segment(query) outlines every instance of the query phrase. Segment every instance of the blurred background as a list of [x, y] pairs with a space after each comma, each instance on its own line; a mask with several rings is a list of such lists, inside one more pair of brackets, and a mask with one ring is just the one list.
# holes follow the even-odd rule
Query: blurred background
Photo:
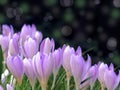
[[39, 30], [43, 33], [44, 37], [49, 37], [54, 39], [56, 43], [56, 48], [61, 47], [64, 43], [74, 47], [75, 48], [77, 48], [77, 46], [81, 46], [84, 53], [87, 50], [90, 55], [92, 56], [93, 62], [93, 63], [97, 63], [99, 60], [105, 62], [109, 64], [112, 62], [117, 66], [119, 66], [120, 64], [120, 0], [37, 0], [7, 0], [0, 0], [0, 25], [5, 24], [13, 25], [14, 28], [16, 32], [20, 31], [23, 24], [34, 24], [36, 25], [38, 30]]

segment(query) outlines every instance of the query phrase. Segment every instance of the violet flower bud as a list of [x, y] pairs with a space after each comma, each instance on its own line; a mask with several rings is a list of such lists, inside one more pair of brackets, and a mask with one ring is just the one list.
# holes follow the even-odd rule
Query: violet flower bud
[[19, 84], [23, 83], [22, 82], [23, 75], [24, 73], [23, 62], [20, 56], [8, 56], [6, 63], [8, 68], [13, 75], [16, 79]]
[[61, 49], [60, 48], [56, 50], [52, 53], [53, 57], [53, 73], [58, 73], [58, 71], [61, 65]]
[[9, 54], [13, 56], [14, 55], [18, 55], [19, 53], [19, 35], [18, 34], [14, 34], [12, 39], [10, 40], [9, 45], [8, 52], [11, 53]]
[[113, 70], [106, 70], [104, 75], [104, 79], [105, 85], [108, 90], [115, 90], [117, 87], [120, 81], [120, 71], [118, 77]]
[[9, 39], [7, 36], [0, 35], [0, 45], [2, 49], [3, 52], [7, 52], [8, 51]]
[[84, 65], [84, 60], [82, 56], [72, 54], [71, 56], [71, 60], [70, 63], [72, 75], [73, 75], [76, 86], [76, 90], [80, 89], [79, 88], [79, 86], [83, 77], [84, 67], [85, 63]]
[[22, 45], [23, 43], [27, 38], [28, 37], [30, 37], [32, 32], [31, 33], [30, 26], [24, 24], [22, 28], [20, 36], [21, 41]]
[[14, 88], [9, 84], [7, 84], [6, 87], [7, 90], [14, 90]]
[[[93, 87], [96, 80], [98, 76], [98, 65], [95, 65], [91, 67], [90, 68], [87, 73], [84, 77], [82, 81], [86, 80], [82, 85], [81, 83], [81, 88], [86, 88], [90, 85], [91, 90], [93, 90]], [[88, 79], [88, 80], [87, 81], [87, 79]]]
[[25, 58], [23, 61], [24, 65], [24, 71], [29, 80], [32, 87], [33, 88], [34, 88], [36, 77], [36, 76], [33, 69], [32, 64], [32, 60], [30, 59]]
[[76, 51], [76, 54], [82, 56], [82, 50], [80, 46], [79, 45]]
[[53, 89], [55, 84], [56, 77], [61, 65], [62, 58], [61, 57], [62, 53], [62, 49], [60, 48], [56, 50], [52, 53], [53, 57], [53, 83], [51, 89]]
[[72, 54], [75, 54], [75, 52], [73, 48], [69, 46], [68, 46], [64, 49], [63, 56], [63, 60], [62, 64], [66, 72], [67, 73], [71, 74], [71, 71], [70, 62]]
[[41, 32], [37, 31], [36, 30], [34, 37], [37, 41], [38, 43], [39, 45], [42, 40], [43, 36]]
[[2, 30], [3, 36], [9, 36], [7, 37], [11, 38], [14, 32], [12, 25], [8, 26], [9, 25], [2, 25]]
[[51, 75], [53, 67], [52, 65], [53, 63], [53, 58], [51, 54], [47, 55], [49, 54], [43, 54], [39, 52], [33, 57], [34, 59], [32, 65], [33, 63], [33, 67], [35, 71], [33, 72], [36, 72], [37, 77], [40, 83], [42, 88], [46, 88], [47, 87], [47, 83], [50, 75]]
[[38, 45], [37, 41], [30, 37], [24, 42], [24, 48], [25, 56], [28, 58], [32, 58], [38, 51]]
[[0, 90], [4, 90], [4, 89], [0, 84]]
[[48, 38], [44, 39], [41, 43], [40, 48], [40, 53], [41, 51], [44, 55], [44, 53], [49, 54], [51, 52], [53, 52], [55, 45], [54, 40], [52, 38], [51, 40]]
[[98, 79], [101, 84], [104, 85], [104, 75], [106, 70], [108, 70], [108, 65], [103, 63], [101, 63], [98, 70]]

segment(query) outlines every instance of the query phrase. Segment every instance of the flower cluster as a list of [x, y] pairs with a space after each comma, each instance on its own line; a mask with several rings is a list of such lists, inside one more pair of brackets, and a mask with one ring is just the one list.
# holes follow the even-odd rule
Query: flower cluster
[[[120, 70], [118, 76], [114, 71], [114, 66], [112, 63], [108, 68], [108, 65], [102, 62], [97, 63], [99, 64], [91, 65], [91, 58], [88, 54], [87, 56], [87, 60], [85, 60], [82, 54], [82, 51], [80, 46], [79, 45], [76, 51], [74, 48], [64, 44], [63, 47], [59, 47], [58, 49], [55, 49], [55, 43], [53, 39], [48, 38], [48, 37], [43, 39], [43, 36], [41, 32], [36, 29], [35, 25], [24, 25], [21, 30], [21, 32], [16, 33], [15, 34], [12, 26], [4, 25], [2, 27], [2, 33], [0, 36], [0, 45], [2, 49], [4, 57], [4, 61], [7, 66], [7, 67], [19, 85], [20, 83], [21, 85], [24, 74], [27, 76], [32, 87], [32, 90], [34, 90], [34, 86], [36, 82], [36, 80], [38, 80], [41, 86], [42, 90], [46, 90], [47, 88], [49, 78], [52, 73], [53, 73], [54, 78], [53, 79], [53, 83], [50, 90], [54, 90], [56, 78], [60, 68], [63, 67], [66, 73], [67, 86], [67, 90], [69, 90], [70, 84], [70, 78], [73, 76], [75, 84], [76, 90], [84, 89], [85, 90], [89, 85], [91, 89], [92, 90], [93, 90], [93, 87], [96, 80], [100, 80], [99, 81], [101, 85], [101, 89], [103, 90], [106, 88], [109, 90], [115, 90], [118, 85], [120, 81]], [[6, 85], [7, 89], [8, 90], [12, 90], [14, 89], [14, 85], [15, 84], [11, 83]], [[8, 74], [3, 73], [2, 76], [2, 81], [4, 84], [4, 79]], [[0, 90], [4, 90], [2, 86], [0, 86]]]

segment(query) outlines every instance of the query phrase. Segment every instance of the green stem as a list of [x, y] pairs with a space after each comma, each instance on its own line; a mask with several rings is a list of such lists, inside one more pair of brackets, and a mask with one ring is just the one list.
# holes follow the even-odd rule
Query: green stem
[[65, 74], [67, 74], [67, 90], [70, 90], [70, 81], [71, 73], [69, 71]]
[[57, 74], [54, 74], [53, 82], [52, 85], [51, 90], [54, 90], [56, 78]]
[[105, 87], [103, 83], [101, 83], [101, 90], [105, 90]]
[[67, 78], [67, 90], [70, 90], [69, 86], [70, 84], [70, 78]]
[[46, 90], [46, 87], [42, 87], [42, 90]]

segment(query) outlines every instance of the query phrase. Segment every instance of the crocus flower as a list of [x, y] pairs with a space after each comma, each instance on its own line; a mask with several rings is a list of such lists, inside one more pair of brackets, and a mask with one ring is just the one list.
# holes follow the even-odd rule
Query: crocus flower
[[88, 88], [86, 87], [90, 86], [91, 90], [93, 90], [93, 87], [96, 80], [98, 76], [98, 65], [94, 64], [96, 65], [90, 67], [90, 68], [87, 72], [85, 76], [84, 76], [82, 81], [86, 80], [82, 85], [81, 83], [81, 88]]
[[47, 55], [49, 54], [43, 54], [39, 52], [33, 57], [33, 62], [32, 62], [34, 70], [34, 72], [36, 72], [37, 77], [41, 85], [42, 89], [42, 90], [46, 90], [47, 86], [47, 83], [50, 75], [51, 75], [53, 67], [52, 65], [53, 63], [52, 54]]
[[9, 84], [7, 84], [6, 87], [7, 90], [14, 90], [14, 88]]
[[108, 90], [115, 90], [117, 87], [120, 81], [120, 70], [118, 76], [117, 76], [113, 70], [106, 70], [104, 75], [104, 79], [105, 85]]
[[82, 50], [80, 46], [79, 45], [76, 51], [76, 54], [82, 56]]
[[76, 53], [75, 52], [73, 48], [69, 46], [67, 46], [64, 50], [63, 55], [63, 59], [62, 64], [67, 74], [68, 72], [70, 76], [71, 73], [70, 60], [72, 54]]
[[9, 36], [7, 37], [11, 38], [14, 32], [12, 25], [8, 26], [9, 25], [2, 25], [2, 32], [3, 36]]
[[3, 52], [6, 52], [8, 49], [9, 42], [9, 38], [6, 36], [0, 35], [0, 44]]
[[71, 74], [71, 70], [70, 63], [71, 55], [74, 54], [75, 54], [75, 52], [74, 48], [73, 48], [69, 46], [64, 46], [66, 47], [62, 49], [64, 50], [63, 53], [62, 57], [63, 61], [62, 59], [62, 65], [66, 72], [67, 86], [67, 90], [69, 90], [69, 85]]
[[50, 40], [49, 38], [45, 38], [41, 43], [40, 48], [40, 52], [48, 54], [51, 52], [53, 52], [55, 45], [54, 40], [52, 39]]
[[52, 53], [53, 57], [53, 73], [54, 77], [52, 86], [52, 90], [54, 88], [56, 77], [58, 72], [61, 65], [62, 58], [61, 57], [62, 51], [61, 53], [61, 48], [60, 48], [56, 50]]
[[72, 54], [71, 56], [71, 60], [70, 63], [72, 75], [73, 75], [76, 87], [76, 90], [79, 90], [79, 86], [83, 77], [84, 72], [83, 74], [84, 70], [84, 60], [82, 56]]
[[35, 80], [36, 80], [36, 76], [33, 69], [32, 64], [32, 59], [28, 59], [26, 57], [23, 61], [24, 65], [24, 71], [29, 80], [32, 87], [32, 90], [34, 90]]
[[0, 45], [2, 49], [4, 58], [5, 61], [8, 55], [8, 51], [9, 41], [12, 37], [14, 31], [13, 30], [12, 26], [4, 25], [2, 25], [2, 35], [0, 35]]
[[31, 37], [27, 37], [29, 38], [25, 40], [27, 41], [24, 42], [24, 48], [25, 56], [28, 58], [32, 58], [38, 51], [38, 42], [32, 38]]
[[18, 55], [19, 53], [19, 35], [16, 33], [15, 33], [12, 38], [11, 40], [10, 38], [9, 46], [8, 50], [9, 54], [13, 56], [14, 55]]
[[4, 89], [0, 84], [0, 90], [4, 90]]
[[104, 90], [105, 87], [104, 78], [105, 71], [108, 69], [108, 65], [103, 63], [102, 62], [99, 66], [98, 73], [98, 79], [101, 85], [102, 90]]
[[8, 68], [13, 75], [16, 79], [19, 84], [23, 83], [22, 82], [22, 78], [24, 73], [23, 62], [20, 56], [8, 56], [6, 63]]
[[35, 38], [38, 42], [39, 44], [41, 42], [42, 38], [43, 37], [41, 32], [37, 31], [36, 32], [36, 28], [34, 24], [32, 26], [24, 24], [21, 31], [20, 38], [21, 39], [20, 42], [22, 46], [24, 42], [27, 38], [28, 37]]

